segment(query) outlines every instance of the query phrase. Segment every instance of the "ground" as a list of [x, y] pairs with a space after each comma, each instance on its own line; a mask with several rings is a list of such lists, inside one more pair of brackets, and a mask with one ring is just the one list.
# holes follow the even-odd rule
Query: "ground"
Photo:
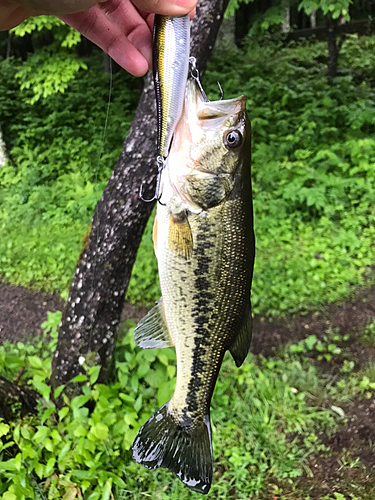
[[[327, 452], [313, 455], [309, 458], [307, 474], [302, 481], [298, 480], [288, 488], [283, 487], [283, 493], [270, 495], [276, 500], [283, 498], [301, 500], [301, 490], [312, 500], [316, 500], [324, 498], [346, 500], [354, 498], [361, 500], [372, 500], [375, 496], [375, 400], [369, 397], [350, 402], [345, 406], [341, 406], [345, 414], [342, 425], [332, 437], [321, 433], [318, 438], [327, 448]], [[365, 326], [375, 320], [375, 287], [357, 292], [352, 300], [339, 304], [331, 305], [309, 315], [290, 317], [275, 321], [265, 317], [254, 317], [254, 337], [252, 347], [254, 353], [269, 356], [275, 354], [280, 346], [291, 341], [297, 342], [313, 334], [322, 339], [329, 328], [334, 329], [343, 336], [348, 333], [350, 338], [344, 342], [345, 350], [356, 363], [357, 369], [375, 360], [375, 345], [365, 343], [356, 332], [361, 332]], [[13, 342], [41, 333], [40, 325], [47, 317], [47, 312], [62, 309], [63, 301], [57, 295], [48, 295], [0, 283], [0, 344], [6, 340]], [[129, 304], [124, 304], [123, 319], [132, 319], [136, 322], [146, 313], [147, 309]], [[335, 376], [335, 364], [322, 361], [322, 365], [329, 375]], [[335, 492], [345, 493], [345, 497], [335, 496]]]

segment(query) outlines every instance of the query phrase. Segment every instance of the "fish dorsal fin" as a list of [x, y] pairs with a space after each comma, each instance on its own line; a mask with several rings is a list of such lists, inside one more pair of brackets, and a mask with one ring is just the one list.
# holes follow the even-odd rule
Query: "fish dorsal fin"
[[164, 309], [162, 299], [159, 299], [156, 304], [148, 313], [137, 325], [134, 331], [134, 339], [137, 346], [143, 349], [161, 348], [174, 346], [173, 342], [169, 333], [165, 318]]
[[240, 367], [243, 363], [248, 353], [249, 353], [252, 335], [252, 321], [251, 308], [249, 308], [249, 312], [245, 323], [242, 329], [237, 336], [234, 341], [230, 348], [230, 352], [235, 362], [237, 367]]
[[182, 216], [177, 218], [170, 214], [168, 238], [168, 243], [171, 250], [173, 252], [177, 255], [184, 257], [187, 260], [191, 258], [193, 246], [193, 239], [191, 230], [187, 215], [183, 214]]

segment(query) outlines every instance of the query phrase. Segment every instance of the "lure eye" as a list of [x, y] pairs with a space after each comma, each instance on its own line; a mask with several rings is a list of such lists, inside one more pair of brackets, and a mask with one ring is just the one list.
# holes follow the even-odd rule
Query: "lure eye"
[[227, 132], [225, 136], [224, 137], [224, 145], [229, 149], [233, 149], [239, 146], [242, 142], [242, 134], [237, 130], [233, 130], [228, 132]]

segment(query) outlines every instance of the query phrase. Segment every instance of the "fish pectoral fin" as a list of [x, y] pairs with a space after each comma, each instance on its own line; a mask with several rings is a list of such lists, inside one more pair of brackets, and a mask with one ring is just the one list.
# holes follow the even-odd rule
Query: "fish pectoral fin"
[[203, 421], [188, 427], [169, 410], [170, 403], [166, 403], [148, 420], [140, 430], [132, 446], [133, 456], [136, 462], [151, 470], [161, 467], [166, 468], [172, 472], [187, 486], [193, 491], [203, 494], [207, 494], [211, 486], [213, 473], [213, 464], [210, 421], [208, 414], [204, 417]]
[[165, 318], [164, 309], [162, 299], [158, 300], [155, 307], [151, 309], [148, 313], [137, 325], [134, 331], [134, 340], [137, 346], [143, 349], [148, 349], [169, 347], [173, 347], [174, 344], [169, 333]]
[[191, 230], [187, 215], [183, 213], [181, 217], [175, 217], [171, 214], [170, 216], [168, 238], [168, 243], [171, 250], [173, 252], [177, 255], [184, 257], [187, 260], [191, 258], [193, 246], [193, 239]]
[[252, 335], [252, 321], [251, 308], [250, 308], [246, 321], [242, 329], [237, 336], [234, 341], [230, 348], [230, 352], [235, 362], [237, 367], [240, 367], [243, 363], [248, 353], [249, 353]]

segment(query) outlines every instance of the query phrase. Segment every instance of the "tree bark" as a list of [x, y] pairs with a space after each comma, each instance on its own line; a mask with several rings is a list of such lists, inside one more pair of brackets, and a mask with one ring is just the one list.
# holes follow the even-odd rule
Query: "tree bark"
[[5, 163], [7, 159], [6, 149], [1, 130], [1, 127], [0, 130], [0, 170]]
[[30, 413], [36, 413], [36, 403], [38, 395], [28, 387], [19, 387], [5, 379], [4, 377], [0, 376], [0, 418], [2, 418], [6, 421], [14, 420], [15, 417], [23, 416]]
[[341, 48], [344, 41], [345, 35], [342, 35], [338, 43], [337, 38], [337, 33], [338, 21], [336, 18], [335, 20], [330, 16], [327, 17], [328, 39], [328, 51], [327, 72], [327, 76], [329, 85], [333, 85], [334, 79], [337, 75], [338, 71], [338, 59]]
[[318, 11], [314, 10], [313, 10], [310, 15], [310, 27], [314, 29], [315, 27], [316, 29], [316, 12]]
[[[152, 78], [148, 74], [132, 125], [124, 144], [123, 150], [94, 213], [86, 243], [81, 254], [71, 286], [68, 298], [59, 329], [58, 345], [53, 359], [51, 380], [53, 388], [66, 383], [82, 371], [78, 358], [84, 357], [88, 365], [102, 365], [100, 381], [107, 381], [124, 299], [140, 240], [153, 207], [153, 203], [144, 203], [139, 197], [140, 184], [144, 184], [144, 197], [152, 196], [155, 188], [156, 169], [156, 108]], [[228, 0], [203, 0], [198, 3], [197, 12], [192, 24], [191, 55], [196, 56], [198, 68], [202, 71], [205, 69], [217, 35]], [[69, 383], [69, 394], [77, 393], [77, 386]]]
[[286, 34], [290, 32], [291, 28], [291, 24], [290, 9], [289, 4], [285, 9], [285, 16], [284, 20], [282, 24], [282, 32]]

